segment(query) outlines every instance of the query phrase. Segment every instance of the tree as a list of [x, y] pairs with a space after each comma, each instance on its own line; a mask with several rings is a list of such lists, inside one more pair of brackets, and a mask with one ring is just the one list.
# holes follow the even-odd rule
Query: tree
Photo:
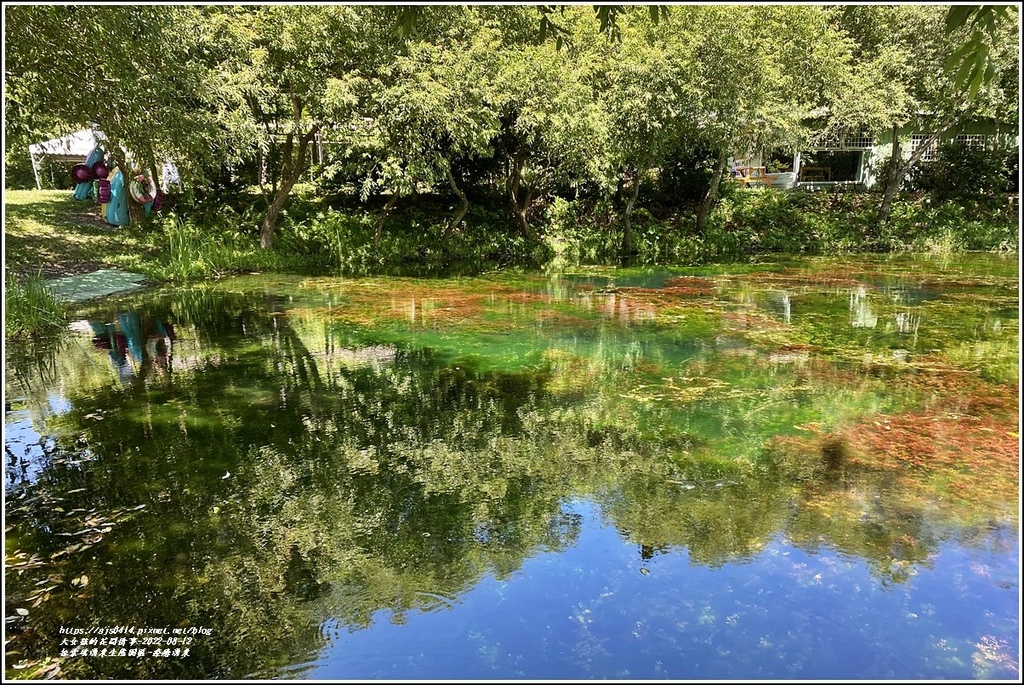
[[218, 120], [227, 130], [240, 156], [257, 152], [267, 166], [269, 188], [262, 177], [259, 184], [267, 206], [260, 228], [260, 246], [267, 250], [272, 244], [278, 217], [300, 176], [307, 170], [309, 148], [318, 134], [329, 131], [341, 136], [349, 135], [359, 114], [360, 96], [375, 66], [392, 53], [389, 35], [375, 20], [384, 15], [371, 9], [345, 6], [262, 6], [254, 7], [209, 8], [204, 43], [215, 46], [218, 60], [211, 76], [216, 86], [208, 105], [216, 110]]
[[977, 96], [981, 86], [991, 84], [995, 77], [997, 60], [993, 59], [993, 47], [1000, 42], [1000, 26], [1008, 22], [1012, 24], [1017, 11], [1016, 6], [972, 5], [954, 5], [947, 10], [945, 25], [946, 36], [953, 36], [965, 27], [970, 27], [971, 34], [948, 58], [945, 65], [947, 73], [954, 75], [955, 83], [959, 88], [967, 90], [969, 100]]
[[414, 191], [418, 184], [449, 186], [459, 200], [459, 209], [442, 231], [445, 237], [460, 224], [470, 204], [453, 171], [454, 162], [461, 158], [488, 157], [493, 154], [492, 141], [498, 132], [500, 121], [490, 102], [490, 93], [493, 80], [493, 61], [498, 39], [494, 31], [481, 26], [475, 12], [460, 7], [459, 30], [443, 30], [433, 41], [415, 40], [406, 45], [406, 53], [385, 67], [376, 82], [369, 103], [376, 141], [372, 149], [376, 162], [363, 186], [364, 198], [371, 188], [388, 189], [392, 194], [377, 223], [374, 242], [378, 243], [385, 218], [399, 197]]
[[[847, 98], [837, 104], [834, 119], [849, 127], [860, 125], [874, 131], [890, 130], [892, 138], [892, 149], [879, 210], [879, 222], [888, 221], [892, 203], [907, 174], [944, 133], [957, 124], [978, 117], [1016, 118], [1018, 55], [1016, 11], [1005, 15], [1014, 21], [998, 22], [991, 35], [994, 44], [984, 54], [988, 63], [979, 80], [972, 76], [965, 89], [964, 79], [972, 72], [968, 67], [952, 74], [947, 67], [957, 55], [965, 56], [959, 47], [964, 45], [966, 28], [955, 29], [947, 22], [948, 10], [935, 6], [907, 6], [873, 7], [848, 7], [838, 15], [840, 24], [853, 40], [856, 64]], [[908, 152], [903, 151], [900, 130], [912, 123], [930, 134]]]
[[592, 86], [607, 118], [607, 166], [616, 174], [615, 185], [621, 189], [628, 178], [630, 188], [623, 216], [621, 254], [625, 259], [632, 250], [631, 216], [637, 201], [642, 181], [651, 169], [662, 167], [679, 139], [690, 137], [687, 127], [693, 119], [692, 106], [695, 92], [688, 78], [689, 56], [653, 27], [644, 13], [634, 13], [617, 24], [620, 40], [614, 44], [594, 44], [594, 53], [585, 60], [590, 65]]
[[796, 147], [807, 135], [806, 119], [811, 111], [826, 102], [832, 89], [829, 85], [843, 68], [845, 56], [844, 43], [834, 30], [830, 30], [821, 8], [784, 6], [686, 6], [671, 14], [665, 28], [675, 34], [676, 47], [690, 55], [691, 68], [687, 75], [694, 95], [691, 128], [711, 149], [718, 150], [711, 182], [697, 211], [696, 228], [702, 233], [718, 194], [719, 185], [725, 171], [728, 155], [746, 156], [754, 151], [784, 144]]
[[56, 134], [96, 124], [107, 136], [107, 147], [123, 165], [130, 151], [133, 163], [150, 170], [157, 181], [156, 164], [172, 156], [186, 175], [209, 163], [219, 149], [216, 128], [207, 111], [196, 107], [197, 96], [205, 91], [204, 45], [196, 39], [199, 14], [191, 7], [126, 6], [5, 6], [5, 134], [16, 137], [62, 124]]
[[502, 50], [494, 91], [494, 104], [501, 117], [502, 129], [495, 148], [502, 161], [504, 186], [510, 207], [525, 237], [531, 237], [530, 216], [534, 203], [559, 183], [571, 187], [602, 176], [605, 127], [599, 105], [595, 100], [580, 61], [558, 50], [552, 41], [539, 44], [511, 45]]
[[[549, 35], [555, 36], [559, 48], [570, 33], [564, 25], [561, 18], [555, 18], [556, 13], [564, 17], [567, 6], [540, 5], [537, 29], [539, 40], [543, 43]], [[592, 5], [593, 13], [599, 24], [601, 32], [613, 38], [619, 38], [619, 19], [630, 9], [630, 5], [604, 5]], [[418, 33], [426, 8], [422, 6], [408, 6], [402, 8], [395, 17], [396, 32], [407, 39]], [[656, 24], [660, 19], [668, 16], [669, 7], [665, 5], [649, 5], [648, 11], [652, 21]]]

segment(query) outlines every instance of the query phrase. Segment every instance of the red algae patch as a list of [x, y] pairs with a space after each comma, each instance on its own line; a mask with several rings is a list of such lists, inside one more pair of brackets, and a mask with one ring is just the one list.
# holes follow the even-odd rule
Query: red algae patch
[[664, 290], [673, 293], [683, 295], [714, 295], [717, 291], [717, 284], [713, 279], [698, 277], [679, 276], [667, 279]]
[[770, 329], [788, 329], [789, 325], [771, 316], [744, 310], [733, 312], [725, 312], [721, 315], [727, 329], [736, 330], [744, 330], [753, 329], [757, 330]]
[[987, 417], [960, 416], [934, 412], [908, 412], [889, 416], [884, 415], [866, 419], [844, 429], [840, 432], [860, 454], [855, 459], [868, 466], [887, 469], [910, 467], [956, 467], [969, 473], [976, 469], [1016, 469], [1019, 461], [1019, 426], [1016, 420], [1011, 423]]
[[764, 272], [738, 276], [744, 280], [767, 283], [779, 283], [793, 285], [811, 285], [850, 288], [848, 287], [867, 287], [866, 283], [849, 277], [849, 273], [838, 271], [820, 271], [810, 272], [792, 268], [788, 268], [778, 272]]
[[548, 303], [552, 300], [551, 296], [541, 293], [517, 292], [502, 296], [504, 299], [514, 303]]
[[874, 466], [885, 468], [947, 466], [970, 472], [979, 468], [1016, 470], [1019, 460], [1019, 397], [1012, 389], [1002, 385], [986, 382], [973, 375], [942, 368], [924, 373], [902, 375], [903, 385], [934, 394], [921, 410], [866, 417], [842, 431], [850, 443], [860, 445], [865, 459]]

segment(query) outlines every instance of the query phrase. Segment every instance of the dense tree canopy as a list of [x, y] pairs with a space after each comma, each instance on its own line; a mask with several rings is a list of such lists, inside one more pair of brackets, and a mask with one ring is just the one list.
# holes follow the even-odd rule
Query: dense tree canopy
[[630, 252], [630, 216], [642, 199], [641, 186], [685, 153], [711, 171], [704, 189], [680, 200], [695, 208], [695, 230], [702, 232], [729, 158], [739, 159], [779, 147], [801, 149], [813, 131], [865, 130], [896, 135], [884, 207], [916, 159], [901, 156], [898, 129], [927, 116], [935, 136], [957, 123], [984, 116], [1014, 124], [1018, 115], [1018, 16], [1015, 8], [961, 10], [939, 6], [790, 6], [780, 5], [580, 6], [271, 6], [136, 6], [6, 6], [5, 124], [9, 146], [96, 123], [122, 153], [130, 149], [146, 166], [172, 155], [192, 180], [213, 176], [224, 167], [263, 193], [260, 245], [271, 247], [279, 218], [296, 183], [329, 181], [359, 200], [384, 202], [376, 233], [399, 198], [426, 193], [455, 200], [450, 218], [440, 230], [446, 236], [464, 220], [474, 191], [503, 196], [516, 226], [529, 238], [532, 223], [555, 194], [595, 192], [617, 202], [622, 251]]
[[171, 155], [195, 173], [229, 150], [217, 143], [213, 112], [203, 105], [209, 98], [206, 48], [188, 39], [207, 19], [191, 7], [165, 8], [142, 5], [109, 7], [105, 6], [38, 6], [5, 7], [5, 136], [23, 140], [26, 135], [43, 133], [53, 134], [97, 124], [107, 136], [111, 150], [122, 162], [129, 151], [137, 163], [147, 168]]

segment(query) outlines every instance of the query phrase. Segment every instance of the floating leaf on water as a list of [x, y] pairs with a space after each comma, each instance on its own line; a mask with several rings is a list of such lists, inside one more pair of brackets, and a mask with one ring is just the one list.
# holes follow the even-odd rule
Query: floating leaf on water
[[19, 607], [14, 610], [21, 616], [26, 616], [29, 614], [29, 610], [24, 608]]

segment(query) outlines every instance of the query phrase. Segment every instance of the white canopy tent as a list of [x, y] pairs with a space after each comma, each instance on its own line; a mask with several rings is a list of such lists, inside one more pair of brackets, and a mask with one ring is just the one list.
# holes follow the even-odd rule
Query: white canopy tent
[[[29, 148], [37, 189], [41, 189], [38, 167], [39, 161], [44, 157], [63, 162], [83, 162], [96, 146], [107, 139], [105, 135], [101, 130], [93, 128], [79, 131], [54, 139], [30, 145]], [[173, 161], [168, 160], [163, 164], [162, 175], [165, 184], [180, 184], [179, 172]]]
[[97, 145], [106, 138], [102, 131], [94, 129], [87, 129], [69, 134], [58, 138], [29, 145], [29, 150], [37, 187], [37, 189], [41, 189], [38, 168], [38, 163], [44, 156], [60, 161], [75, 161], [82, 162]]

